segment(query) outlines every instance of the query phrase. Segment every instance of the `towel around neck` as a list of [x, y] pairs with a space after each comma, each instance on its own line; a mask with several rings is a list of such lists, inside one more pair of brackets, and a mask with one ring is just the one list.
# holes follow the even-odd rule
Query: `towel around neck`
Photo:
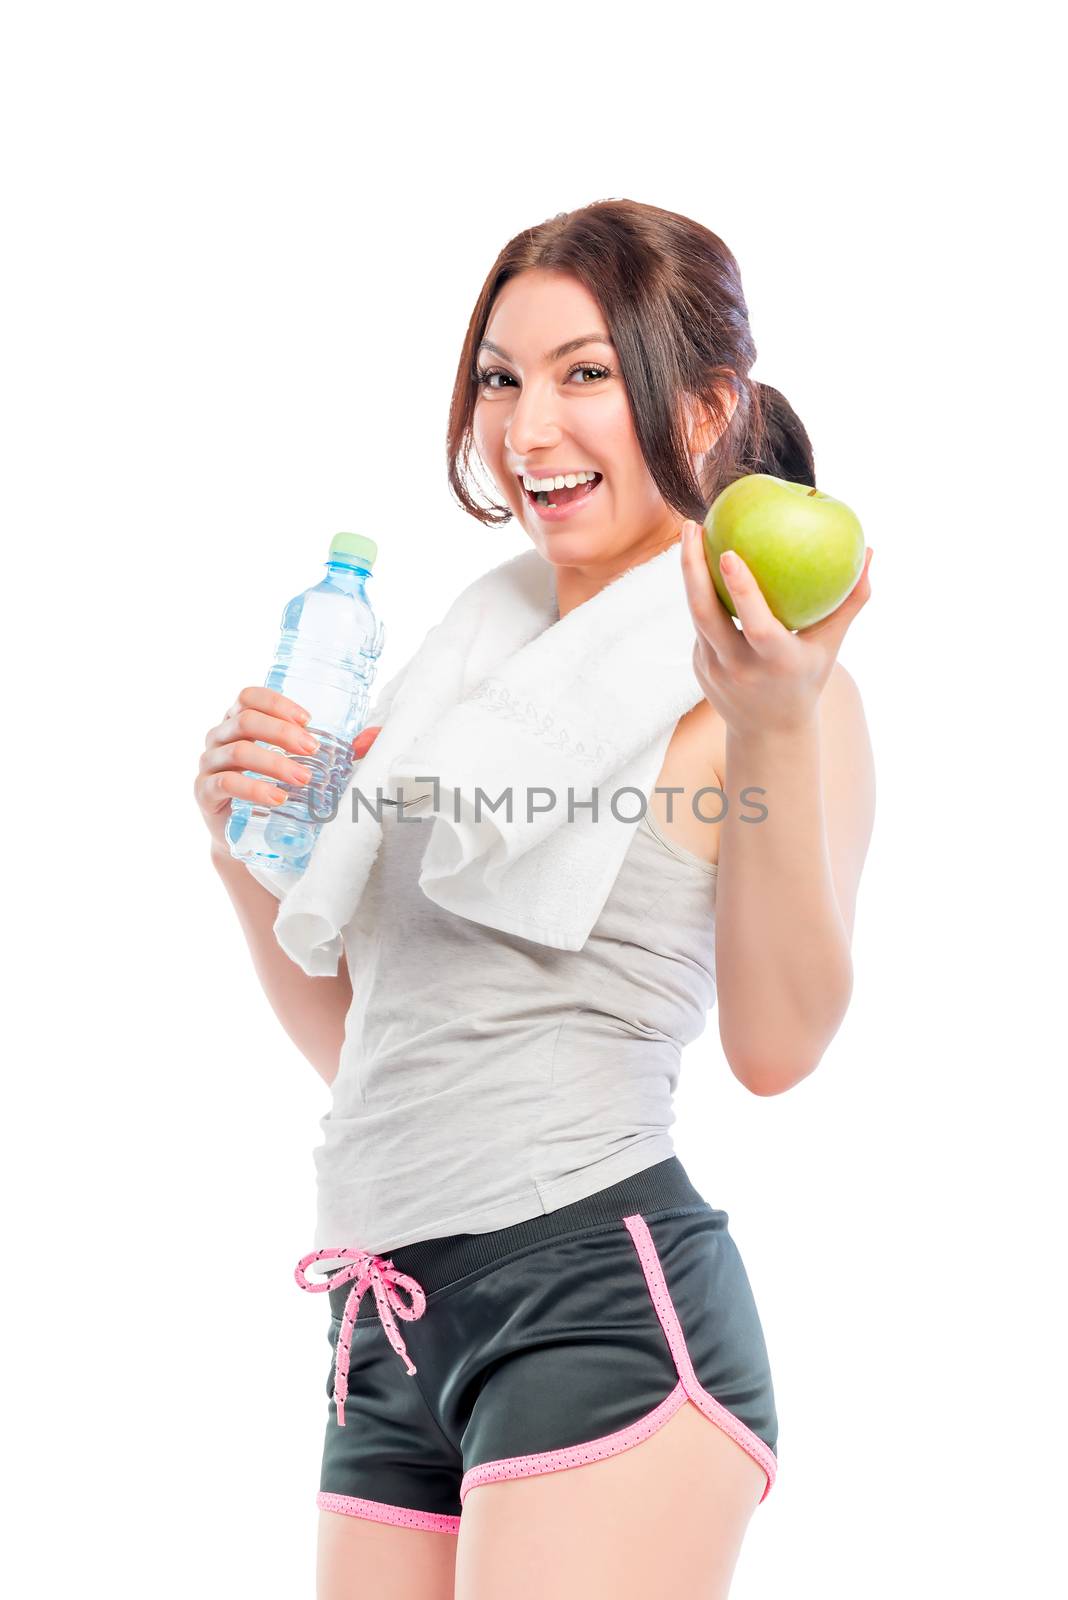
[[623, 573], [562, 618], [558, 613], [553, 566], [532, 549], [508, 560], [468, 584], [374, 701], [366, 722], [383, 726], [367, 755], [356, 763], [336, 815], [324, 824], [307, 869], [299, 878], [252, 869], [281, 899], [274, 930], [280, 946], [309, 975], [336, 974], [347, 925], [360, 915], [361, 896], [382, 838], [380, 801], [427, 797], [435, 815], [418, 886], [437, 905], [476, 922], [556, 948], [580, 950], [598, 918], [659, 774], [675, 724], [703, 696], [693, 670], [694, 631], [676, 544]]

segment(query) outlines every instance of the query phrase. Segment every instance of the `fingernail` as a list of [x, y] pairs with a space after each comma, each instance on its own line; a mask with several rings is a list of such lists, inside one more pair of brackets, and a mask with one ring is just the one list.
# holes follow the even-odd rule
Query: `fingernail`
[[728, 551], [724, 551], [720, 557], [720, 569], [729, 576], [737, 570], [737, 563], [732, 552]]

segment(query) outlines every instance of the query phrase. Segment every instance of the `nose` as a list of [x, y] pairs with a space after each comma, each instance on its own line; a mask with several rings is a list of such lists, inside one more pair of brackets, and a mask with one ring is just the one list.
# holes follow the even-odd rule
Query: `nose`
[[551, 384], [538, 384], [532, 381], [520, 391], [514, 402], [505, 436], [505, 448], [513, 457], [521, 459], [555, 447], [562, 438], [556, 411], [559, 400], [553, 393]]

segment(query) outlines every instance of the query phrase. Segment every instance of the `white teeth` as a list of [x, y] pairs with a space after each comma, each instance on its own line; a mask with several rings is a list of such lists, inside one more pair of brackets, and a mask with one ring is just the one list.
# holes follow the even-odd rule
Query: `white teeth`
[[592, 480], [598, 475], [594, 471], [589, 470], [536, 479], [524, 474], [522, 479], [525, 489], [531, 492], [544, 492], [565, 487], [573, 487]]

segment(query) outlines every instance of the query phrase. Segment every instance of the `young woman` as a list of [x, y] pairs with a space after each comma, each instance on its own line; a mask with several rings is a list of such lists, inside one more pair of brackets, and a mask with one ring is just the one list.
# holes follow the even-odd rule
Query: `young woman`
[[[725, 1597], [749, 1517], [774, 1483], [778, 1427], [767, 1351], [748, 1279], [726, 1224], [681, 1169], [667, 1133], [681, 1047], [698, 1036], [718, 995], [720, 1039], [732, 1073], [756, 1095], [780, 1094], [814, 1071], [848, 1009], [855, 900], [875, 810], [872, 760], [858, 691], [835, 657], [849, 624], [870, 595], [867, 571], [831, 617], [794, 635], [773, 618], [744, 562], [725, 572], [741, 626], [717, 600], [696, 526], [722, 487], [749, 471], [815, 484], [809, 438], [783, 396], [747, 377], [756, 355], [735, 259], [716, 235], [682, 216], [632, 202], [611, 200], [522, 231], [500, 254], [478, 298], [461, 355], [449, 421], [449, 482], [464, 508], [485, 524], [515, 520], [553, 571], [561, 619], [624, 572], [676, 545], [694, 630], [695, 707], [677, 722], [657, 784], [596, 927], [580, 952], [550, 950], [445, 913], [417, 893], [423, 830], [383, 825], [372, 961], [353, 1012], [351, 972], [310, 980], [275, 944], [275, 897], [230, 857], [222, 833], [232, 796], [276, 802], [283, 792], [242, 775], [247, 767], [306, 782], [294, 761], [254, 744], [259, 738], [301, 754], [300, 709], [266, 688], [246, 687], [207, 738], [195, 792], [212, 835], [212, 857], [240, 917], [262, 984], [284, 1028], [335, 1090], [319, 1183], [360, 1260], [331, 1295], [329, 1395], [346, 1406], [345, 1425], [330, 1411], [321, 1477], [318, 1597], [333, 1600], [387, 1584], [394, 1600], [582, 1600], [680, 1593]], [[459, 1106], [472, 1130], [462, 1209], [450, 1197], [438, 1118]], [[468, 480], [472, 447], [501, 497], [487, 507], [473, 499]], [[415, 1377], [389, 1312], [423, 1298], [404, 1334], [417, 1357]], [[759, 786], [766, 814], [758, 827], [737, 802], [746, 785]], [[536, 1127], [540, 1182], [533, 1194], [519, 1179]], [[728, 800], [719, 822], [692, 796], [712, 787]], [[344, 1310], [353, 1278], [367, 1269], [357, 1316]], [[362, 756], [379, 730], [367, 727], [355, 744]], [[378, 1173], [373, 1212], [362, 1177]]]

